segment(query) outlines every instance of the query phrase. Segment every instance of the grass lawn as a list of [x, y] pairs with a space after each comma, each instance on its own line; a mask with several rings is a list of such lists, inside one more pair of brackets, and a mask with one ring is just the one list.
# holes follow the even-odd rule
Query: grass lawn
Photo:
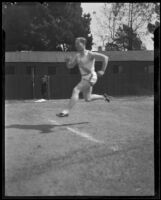
[[8, 196], [39, 196], [72, 195], [82, 195], [129, 196], [154, 195], [154, 126], [154, 106], [153, 97], [129, 97], [112, 100], [109, 104], [101, 100], [89, 103], [80, 100], [68, 118], [60, 118], [56, 117], [56, 113], [60, 112], [67, 102], [67, 100], [52, 100], [42, 103], [36, 103], [32, 100], [20, 101], [6, 101], [5, 106], [5, 194]]

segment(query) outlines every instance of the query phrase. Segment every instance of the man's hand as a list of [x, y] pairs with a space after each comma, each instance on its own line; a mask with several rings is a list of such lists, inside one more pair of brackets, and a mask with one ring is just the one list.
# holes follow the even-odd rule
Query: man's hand
[[71, 61], [71, 56], [65, 58], [65, 62], [68, 63]]
[[76, 66], [77, 62], [77, 58], [75, 57], [67, 56], [65, 59], [66, 64], [68, 69], [70, 69]]
[[69, 56], [65, 58], [66, 65], [68, 69], [72, 68], [71, 63], [72, 63], [72, 59], [71, 56]]
[[98, 77], [102, 77], [104, 75], [104, 71], [101, 70], [97, 72]]

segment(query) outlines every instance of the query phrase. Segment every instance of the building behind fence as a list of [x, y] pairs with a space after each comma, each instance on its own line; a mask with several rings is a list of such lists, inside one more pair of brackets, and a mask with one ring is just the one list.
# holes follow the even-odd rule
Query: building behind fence
[[[77, 52], [38, 52], [30, 51], [28, 52], [6, 52], [5, 57], [5, 95], [6, 99], [36, 99], [41, 98], [41, 79], [44, 75], [48, 75], [48, 94], [50, 99], [61, 99], [70, 98], [73, 87], [77, 84], [80, 79], [79, 71], [77, 66], [71, 70], [67, 69], [65, 62], [65, 57], [69, 55], [72, 56]], [[105, 92], [112, 96], [135, 95], [153, 95], [154, 60], [154, 51], [127, 51], [125, 52], [115, 51], [110, 52], [100, 52], [110, 57], [109, 58], [109, 63], [105, 75], [101, 78], [98, 81], [94, 88], [94, 92], [101, 94]], [[100, 69], [102, 64], [102, 60], [96, 60], [96, 70]]]

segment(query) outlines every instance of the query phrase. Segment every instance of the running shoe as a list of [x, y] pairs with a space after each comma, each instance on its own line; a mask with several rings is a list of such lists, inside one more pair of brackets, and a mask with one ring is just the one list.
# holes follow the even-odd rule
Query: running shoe
[[58, 117], [68, 117], [70, 115], [68, 113], [64, 114], [66, 113], [60, 113], [55, 115]]
[[106, 101], [109, 102], [110, 102], [110, 100], [109, 96], [105, 93], [104, 93], [103, 97], [104, 96]]

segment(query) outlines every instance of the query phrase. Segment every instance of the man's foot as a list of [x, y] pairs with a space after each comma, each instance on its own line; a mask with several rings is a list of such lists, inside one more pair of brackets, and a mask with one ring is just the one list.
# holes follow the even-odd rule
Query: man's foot
[[45, 99], [41, 99], [36, 101], [34, 102], [45, 102], [47, 100]]
[[68, 117], [70, 115], [67, 113], [58, 113], [60, 114], [56, 114], [56, 116], [61, 117]]
[[110, 102], [110, 100], [109, 96], [105, 93], [104, 93], [103, 97], [104, 96], [106, 101], [109, 102]]

